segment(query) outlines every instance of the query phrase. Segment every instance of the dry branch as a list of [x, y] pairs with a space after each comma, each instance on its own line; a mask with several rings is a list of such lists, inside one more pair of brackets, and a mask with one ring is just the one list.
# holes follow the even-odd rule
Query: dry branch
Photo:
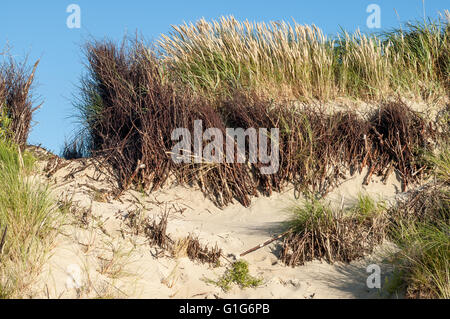
[[280, 239], [286, 236], [290, 233], [292, 232], [292, 230], [288, 230], [282, 234], [278, 235], [273, 238], [269, 240], [244, 252], [239, 255], [242, 257], [250, 253], [260, 249], [270, 244], [275, 241]]

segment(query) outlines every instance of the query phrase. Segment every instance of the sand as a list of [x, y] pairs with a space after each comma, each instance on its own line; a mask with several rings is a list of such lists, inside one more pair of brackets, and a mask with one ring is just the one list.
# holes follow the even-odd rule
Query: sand
[[[288, 298], [375, 298], [386, 297], [385, 293], [366, 287], [367, 266], [376, 263], [382, 267], [382, 280], [392, 272], [384, 259], [391, 247], [389, 243], [377, 248], [374, 254], [351, 264], [338, 263], [331, 265], [325, 262], [314, 261], [295, 268], [287, 267], [276, 258], [280, 242], [275, 242], [244, 257], [248, 261], [251, 274], [263, 278], [263, 284], [257, 288], [242, 289], [235, 287], [226, 292], [206, 280], [216, 280], [226, 269], [228, 262], [222, 259], [221, 266], [216, 268], [189, 260], [186, 256], [171, 257], [156, 247], [150, 246], [144, 236], [134, 234], [126, 224], [127, 217], [134, 212], [139, 212], [142, 217], [156, 218], [163, 211], [170, 211], [168, 232], [172, 238], [181, 238], [190, 234], [198, 235], [200, 243], [219, 246], [230, 261], [238, 260], [240, 254], [280, 233], [283, 224], [290, 216], [286, 209], [302, 199], [295, 199], [293, 187], [287, 187], [284, 192], [268, 197], [254, 198], [250, 207], [246, 208], [237, 203], [220, 210], [196, 188], [173, 185], [168, 185], [161, 190], [148, 194], [130, 190], [123, 193], [119, 200], [107, 192], [116, 186], [106, 172], [98, 173], [93, 165], [80, 171], [83, 165], [81, 161], [40, 160], [40, 169], [55, 167], [49, 177], [43, 173], [41, 177], [49, 182], [55, 197], [61, 199], [71, 199], [78, 212], [69, 212], [66, 216], [67, 224], [57, 236], [50, 256], [32, 290], [32, 298]], [[376, 178], [367, 186], [363, 186], [364, 171], [346, 179], [326, 197], [332, 204], [352, 205], [361, 191], [387, 201], [393, 201], [400, 191], [400, 181], [393, 174], [385, 184]]]

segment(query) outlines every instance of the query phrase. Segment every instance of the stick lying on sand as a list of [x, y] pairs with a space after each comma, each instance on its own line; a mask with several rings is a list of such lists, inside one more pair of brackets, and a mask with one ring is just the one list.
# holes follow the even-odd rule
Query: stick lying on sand
[[[7, 225], [6, 225], [2, 236], [0, 242], [0, 256], [3, 252], [3, 247], [5, 243], [6, 236], [8, 228]], [[1, 229], [1, 224], [0, 226], [0, 231]]]
[[242, 257], [250, 253], [260, 249], [268, 245], [273, 242], [282, 238], [289, 234], [291, 231], [292, 233], [292, 229], [289, 230], [265, 242], [253, 248], [252, 248], [241, 254], [239, 255]]

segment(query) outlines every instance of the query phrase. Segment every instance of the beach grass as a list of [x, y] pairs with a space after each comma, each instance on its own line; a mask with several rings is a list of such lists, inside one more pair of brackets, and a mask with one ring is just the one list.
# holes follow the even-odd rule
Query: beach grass
[[261, 92], [273, 98], [284, 97], [299, 100], [317, 99], [323, 101], [341, 97], [371, 100], [398, 94], [413, 99], [423, 100], [436, 99], [448, 95], [449, 83], [450, 53], [448, 15], [446, 11], [446, 17], [408, 23], [397, 29], [376, 34], [365, 34], [358, 30], [352, 33], [343, 30], [340, 34], [328, 36], [316, 25], [301, 25], [295, 22], [289, 23], [285, 21], [266, 23], [262, 22], [240, 21], [231, 16], [209, 21], [203, 19], [198, 22], [174, 26], [171, 32], [162, 36], [158, 43], [161, 48], [163, 62], [169, 78], [180, 81], [201, 94], [213, 99], [222, 99], [238, 89]]
[[397, 285], [388, 287], [392, 293], [401, 290], [405, 291], [408, 298], [435, 298], [450, 299], [450, 241], [449, 237], [450, 225], [448, 221], [441, 221], [435, 224], [425, 223], [409, 223], [403, 224], [396, 230], [395, 242], [400, 250], [394, 256], [392, 260], [395, 267], [395, 271], [394, 276], [398, 276]]
[[39, 274], [42, 265], [46, 258], [58, 227], [59, 217], [47, 186], [32, 176], [34, 161], [33, 156], [27, 152], [22, 154], [19, 147], [13, 143], [0, 138], [0, 236], [2, 240], [2, 246], [0, 252], [0, 298], [26, 298], [30, 292], [31, 285]]
[[329, 204], [321, 200], [311, 197], [301, 204], [295, 205], [287, 210], [293, 215], [286, 227], [291, 231], [282, 244], [281, 260], [288, 266], [297, 266], [316, 259], [323, 259], [330, 263], [339, 262], [350, 262], [371, 253], [376, 246], [382, 243], [385, 238], [387, 228], [389, 224], [382, 200], [377, 202], [366, 194], [359, 194], [355, 204], [349, 207], [332, 208]]
[[32, 67], [28, 66], [27, 61], [18, 62], [4, 51], [0, 65], [0, 298], [26, 298], [32, 294], [32, 284], [37, 277], [51, 247], [55, 233], [58, 228], [60, 215], [56, 208], [47, 185], [35, 176], [35, 158], [26, 148], [27, 139], [30, 131], [33, 112], [38, 108], [33, 105], [34, 101], [31, 93], [34, 76], [38, 62]]
[[398, 246], [399, 250], [393, 254], [392, 262], [395, 268], [395, 278], [389, 287], [390, 292], [396, 292], [400, 290], [406, 291], [406, 296], [410, 298], [439, 298], [446, 299], [450, 298], [450, 196], [450, 182], [448, 174], [450, 168], [447, 147], [439, 153], [427, 156], [427, 159], [433, 163], [434, 182], [423, 189], [412, 193], [406, 201], [401, 203], [392, 210], [394, 219], [390, 237], [394, 243]]

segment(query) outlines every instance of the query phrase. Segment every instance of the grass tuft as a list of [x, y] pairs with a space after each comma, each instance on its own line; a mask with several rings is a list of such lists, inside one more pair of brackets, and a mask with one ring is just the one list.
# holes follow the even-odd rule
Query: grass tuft
[[398, 279], [396, 287], [391, 287], [391, 292], [406, 289], [406, 297], [411, 298], [435, 298], [450, 299], [450, 241], [449, 237], [450, 231], [450, 223], [442, 221], [435, 224], [423, 223], [402, 224], [396, 231], [395, 241], [400, 251], [394, 255], [393, 261]]
[[375, 246], [383, 242], [388, 224], [388, 220], [384, 212], [382, 203], [377, 203], [366, 195], [360, 195], [357, 202], [354, 206], [347, 209], [334, 210], [321, 201], [311, 198], [302, 205], [295, 206], [290, 209], [293, 214], [293, 219], [287, 224], [291, 232], [285, 239], [282, 245], [281, 260], [288, 265], [293, 267], [315, 259], [324, 259], [330, 263], [339, 261], [348, 262], [362, 257], [372, 252]]
[[56, 210], [54, 203], [49, 194], [49, 189], [34, 178], [26, 174], [32, 170], [33, 160], [30, 154], [22, 156], [17, 145], [0, 139], [0, 229], [7, 227], [4, 240], [0, 254], [0, 298], [23, 298], [31, 294], [31, 285], [36, 278], [51, 246], [54, 236], [59, 224], [59, 215]]

